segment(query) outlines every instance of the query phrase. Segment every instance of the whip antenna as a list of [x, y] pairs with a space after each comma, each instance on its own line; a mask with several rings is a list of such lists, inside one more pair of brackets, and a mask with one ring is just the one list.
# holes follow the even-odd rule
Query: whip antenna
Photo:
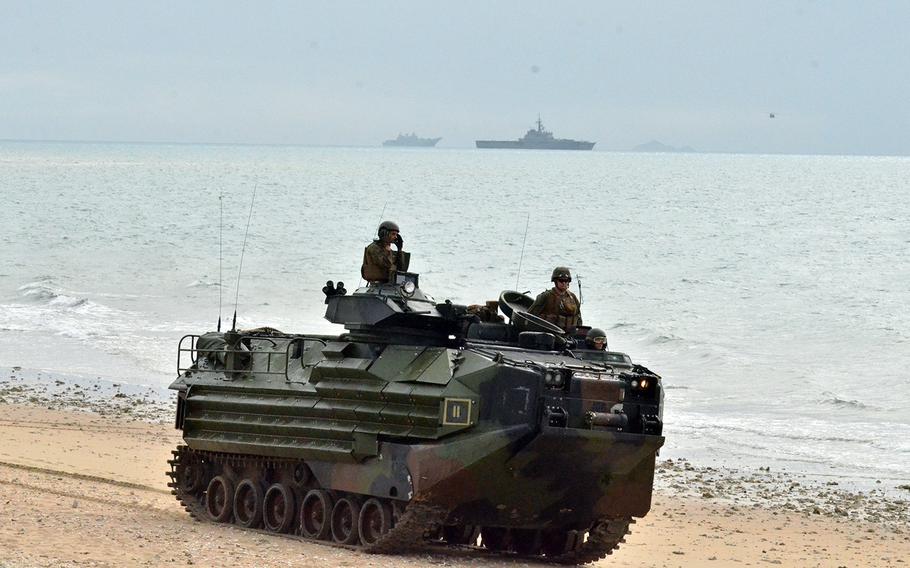
[[581, 275], [577, 275], [579, 291], [579, 305], [583, 304], [582, 282], [582, 279]]
[[251, 200], [249, 215], [242, 246], [236, 287], [235, 302], [235, 307], [232, 324], [232, 331], [236, 331], [236, 326], [237, 308], [239, 297], [240, 280], [242, 269], [244, 254], [250, 225], [256, 193], [258, 186], [258, 180], [254, 185]]
[[217, 331], [220, 332], [222, 320], [223, 292], [223, 209], [223, 193], [219, 193], [219, 200], [220, 217], [219, 228], [219, 279], [218, 284], [219, 288], [219, 314], [217, 326]]
[[530, 213], [528, 211], [527, 215], [526, 226], [523, 240], [517, 274], [515, 287], [516, 291], [518, 290], [520, 274], [525, 246], [528, 230], [530, 217]]

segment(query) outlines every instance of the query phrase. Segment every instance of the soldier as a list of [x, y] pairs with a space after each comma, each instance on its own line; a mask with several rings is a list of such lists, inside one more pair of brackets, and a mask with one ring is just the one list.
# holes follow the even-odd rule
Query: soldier
[[[402, 256], [403, 240], [399, 232], [399, 226], [391, 221], [383, 221], [378, 227], [378, 237], [372, 243], [365, 247], [361, 272], [362, 277], [371, 284], [380, 284], [392, 281], [394, 273], [399, 267], [399, 260]], [[392, 244], [396, 244], [397, 252], [391, 249]]]
[[571, 273], [567, 267], [556, 267], [553, 271], [551, 281], [555, 283], [553, 288], [539, 294], [528, 311], [531, 315], [536, 315], [561, 327], [564, 331], [569, 332], [576, 327], [582, 325], [579, 300], [568, 288], [571, 281]]
[[598, 350], [602, 351], [607, 349], [607, 344], [606, 335], [603, 329], [597, 328], [591, 328], [586, 335], [585, 343], [587, 349]]

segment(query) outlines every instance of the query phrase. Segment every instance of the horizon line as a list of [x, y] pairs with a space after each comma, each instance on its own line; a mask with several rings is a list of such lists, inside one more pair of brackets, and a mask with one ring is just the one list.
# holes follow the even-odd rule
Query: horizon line
[[[200, 142], [121, 140], [57, 139], [0, 138], [0, 143], [35, 143], [58, 144], [115, 144], [153, 146], [214, 146], [237, 147], [282, 147], [321, 148], [351, 148], [372, 149], [376, 148], [394, 151], [411, 147], [390, 148], [379, 145], [344, 144], [280, 143], [258, 142]], [[885, 153], [805, 152], [744, 151], [724, 150], [662, 151], [635, 150], [631, 149], [594, 149], [587, 151], [565, 150], [567, 152], [582, 154], [589, 152], [598, 153], [663, 154], [677, 155], [684, 154], [766, 155], [793, 156], [845, 156], [868, 157], [910, 157], [910, 153]], [[428, 148], [416, 148], [422, 151], [431, 151], [435, 149], [470, 150], [483, 150], [488, 154], [491, 149], [482, 149], [471, 146], [443, 146]], [[536, 150], [512, 149], [523, 152]], [[492, 149], [494, 152], [503, 149]]]

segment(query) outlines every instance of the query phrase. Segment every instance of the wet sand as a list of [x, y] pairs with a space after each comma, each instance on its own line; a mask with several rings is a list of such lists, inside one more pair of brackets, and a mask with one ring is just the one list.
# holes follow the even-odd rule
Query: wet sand
[[[539, 564], [471, 549], [432, 550], [401, 556], [377, 556], [221, 525], [193, 522], [166, 488], [166, 461], [181, 438], [171, 425], [168, 404], [150, 393], [90, 396], [56, 394], [4, 377], [0, 385], [0, 567], [187, 566], [277, 567], [282, 566], [527, 566]], [[854, 493], [838, 487], [797, 480], [783, 472], [742, 472], [731, 469], [694, 467], [684, 461], [660, 461], [651, 514], [637, 522], [619, 549], [595, 566], [659, 567], [668, 566], [908, 566], [910, 557], [910, 488], [902, 498], [879, 492]], [[54, 385], [62, 391], [69, 385]]]

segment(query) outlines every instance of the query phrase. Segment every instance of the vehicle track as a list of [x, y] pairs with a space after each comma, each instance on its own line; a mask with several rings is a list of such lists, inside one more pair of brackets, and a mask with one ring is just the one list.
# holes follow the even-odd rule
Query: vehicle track
[[[630, 532], [629, 527], [635, 520], [628, 518], [599, 520], [593, 524], [589, 531], [568, 531], [563, 551], [549, 554], [516, 554], [473, 545], [450, 544], [440, 539], [438, 535], [447, 513], [444, 509], [423, 502], [411, 500], [394, 524], [374, 542], [369, 544], [353, 545], [330, 540], [309, 538], [299, 534], [291, 534], [247, 528], [261, 533], [328, 546], [377, 554], [392, 554], [428, 548], [459, 550], [467, 549], [509, 557], [551, 563], [573, 565], [594, 562], [612, 553]], [[215, 524], [208, 511], [205, 491], [197, 489], [188, 492], [185, 481], [187, 477], [194, 478], [199, 472], [196, 468], [205, 461], [210, 464], [242, 464], [247, 468], [254, 465], [261, 470], [282, 460], [278, 460], [209, 452], [196, 452], [182, 445], [172, 452], [174, 458], [168, 461], [170, 468], [166, 473], [170, 480], [171, 492], [192, 518], [203, 523]], [[208, 485], [197, 478], [192, 487]]]

